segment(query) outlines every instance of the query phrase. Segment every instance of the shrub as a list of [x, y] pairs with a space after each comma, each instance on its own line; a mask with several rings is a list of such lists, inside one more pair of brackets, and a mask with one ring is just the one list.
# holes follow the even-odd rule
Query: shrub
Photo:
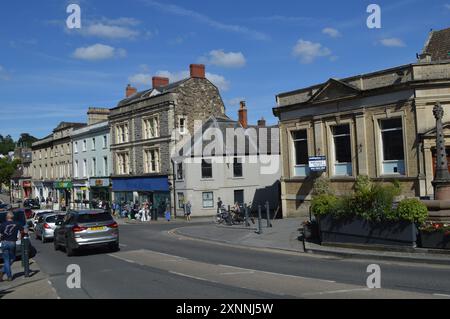
[[322, 195], [331, 195], [334, 193], [333, 192], [330, 186], [330, 181], [328, 178], [324, 177], [319, 177], [321, 178], [316, 179], [313, 186], [313, 195], [317, 196]]
[[314, 196], [311, 205], [312, 213], [316, 216], [320, 216], [329, 214], [333, 214], [335, 210], [338, 203], [338, 199], [336, 196], [329, 194], [322, 194], [320, 195]]
[[427, 220], [428, 216], [428, 210], [426, 206], [422, 202], [415, 198], [411, 199], [406, 199], [400, 202], [392, 217], [395, 220], [400, 220], [412, 222], [422, 224]]
[[370, 193], [372, 189], [372, 182], [371, 182], [369, 177], [364, 175], [361, 175], [357, 177], [354, 188], [355, 190], [355, 194], [357, 194], [361, 195]]

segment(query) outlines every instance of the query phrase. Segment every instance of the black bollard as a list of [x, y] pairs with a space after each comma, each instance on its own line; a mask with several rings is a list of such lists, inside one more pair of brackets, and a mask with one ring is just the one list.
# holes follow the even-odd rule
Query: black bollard
[[250, 227], [249, 218], [249, 208], [246, 203], [245, 205], [244, 203], [245, 222], [245, 226], [248, 227]]
[[264, 233], [263, 232], [262, 227], [262, 209], [261, 205], [258, 205], [258, 231], [255, 233], [260, 234]]
[[24, 269], [24, 277], [28, 278], [29, 277], [30, 277], [29, 258], [30, 239], [28, 235], [28, 233], [22, 240], [22, 250], [23, 261], [22, 261]]
[[272, 226], [272, 224], [270, 220], [270, 209], [269, 202], [266, 202], [266, 208], [267, 224], [267, 228], [271, 228]]

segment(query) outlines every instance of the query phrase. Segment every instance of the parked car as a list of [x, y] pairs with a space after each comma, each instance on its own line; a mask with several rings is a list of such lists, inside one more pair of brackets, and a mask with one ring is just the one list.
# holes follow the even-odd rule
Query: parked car
[[[14, 216], [14, 221], [23, 227], [27, 226], [26, 225], [26, 219], [24, 210], [17, 210], [13, 212]], [[22, 256], [22, 240], [21, 240], [24, 234], [25, 233], [21, 233], [16, 243], [16, 260], [20, 260]], [[4, 212], [0, 212], [0, 224], [5, 222], [6, 220], [7, 211], [2, 211]], [[29, 254], [29, 258], [33, 258], [36, 254], [36, 249], [32, 246], [31, 245]], [[3, 262], [3, 258], [1, 253], [0, 256], [0, 261]]]
[[26, 199], [23, 203], [24, 208], [36, 209], [40, 209], [40, 203], [34, 199]]
[[56, 224], [58, 221], [61, 222], [64, 220], [65, 214], [58, 214], [55, 213], [51, 214], [44, 214], [39, 217], [35, 227], [35, 239], [41, 239], [42, 242], [45, 243], [49, 240], [52, 240], [54, 237], [54, 231], [56, 228]]
[[114, 251], [119, 251], [119, 227], [109, 212], [101, 210], [69, 210], [62, 222], [57, 222], [54, 232], [54, 248], [57, 250], [64, 246], [67, 256], [72, 256], [80, 249], [84, 248], [102, 246], [107, 246]]
[[28, 221], [28, 226], [34, 230], [38, 221], [39, 217], [44, 216], [42, 215], [54, 214], [55, 212], [51, 210], [36, 210], [38, 211], [34, 211], [32, 216], [31, 220]]

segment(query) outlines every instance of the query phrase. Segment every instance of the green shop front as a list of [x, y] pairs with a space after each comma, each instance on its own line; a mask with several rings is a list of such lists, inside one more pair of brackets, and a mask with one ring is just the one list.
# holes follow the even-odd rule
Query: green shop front
[[54, 189], [56, 190], [57, 198], [60, 208], [67, 207], [71, 204], [73, 185], [72, 181], [56, 181], [58, 182], [54, 182]]

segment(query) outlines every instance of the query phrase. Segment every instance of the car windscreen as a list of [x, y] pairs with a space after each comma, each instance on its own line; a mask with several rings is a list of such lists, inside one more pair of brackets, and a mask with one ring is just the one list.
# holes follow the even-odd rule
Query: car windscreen
[[90, 223], [101, 222], [110, 221], [113, 219], [112, 218], [111, 214], [107, 213], [97, 213], [93, 214], [82, 214], [78, 215], [77, 222], [80, 223]]
[[46, 223], [55, 223], [57, 218], [56, 216], [49, 216], [45, 219]]

